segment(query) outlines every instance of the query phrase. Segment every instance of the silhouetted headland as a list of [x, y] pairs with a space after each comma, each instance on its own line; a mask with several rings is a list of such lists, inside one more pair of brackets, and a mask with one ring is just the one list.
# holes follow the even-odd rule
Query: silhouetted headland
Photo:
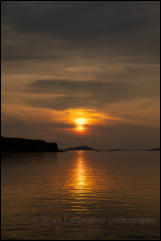
[[60, 151], [58, 147], [57, 143], [49, 143], [42, 140], [34, 140], [19, 138], [15, 138], [1, 137], [1, 152], [58, 152]]

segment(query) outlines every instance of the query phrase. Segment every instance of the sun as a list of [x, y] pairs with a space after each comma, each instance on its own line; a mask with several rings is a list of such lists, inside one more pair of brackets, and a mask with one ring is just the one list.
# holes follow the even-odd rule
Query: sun
[[85, 125], [87, 123], [87, 119], [85, 118], [78, 118], [74, 121], [79, 125]]
[[87, 134], [85, 135], [91, 134], [94, 129], [95, 131], [96, 125], [104, 123], [105, 120], [108, 119], [106, 115], [95, 111], [91, 109], [87, 109], [77, 108], [75, 109], [70, 109], [66, 110], [64, 115], [64, 119], [68, 124], [72, 124], [73, 127], [67, 129], [65, 130], [70, 131], [74, 134], [83, 135]]
[[77, 131], [81, 132], [85, 130], [85, 127], [81, 125], [78, 125], [76, 128]]
[[85, 126], [87, 123], [88, 122], [86, 118], [80, 117], [81, 118], [76, 118], [75, 121], [76, 127], [76, 131], [80, 132], [84, 132], [85, 130]]

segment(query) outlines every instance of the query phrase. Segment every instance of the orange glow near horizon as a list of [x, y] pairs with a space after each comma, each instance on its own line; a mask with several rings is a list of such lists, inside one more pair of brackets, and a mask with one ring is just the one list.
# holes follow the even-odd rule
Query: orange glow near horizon
[[[59, 112], [61, 111], [52, 111], [54, 118], [53, 117], [54, 122], [56, 120], [60, 122], [65, 124], [65, 123], [69, 125], [70, 126], [62, 130], [67, 133], [68, 132], [72, 134], [80, 135], [84, 135], [91, 134], [97, 126], [103, 125], [107, 125], [107, 121], [108, 121], [108, 125], [112, 125], [111, 123], [114, 121], [124, 121], [120, 119], [109, 115], [109, 114], [101, 112], [98, 112], [97, 110], [81, 108], [75, 109], [73, 108]], [[57, 116], [57, 119], [54, 117]]]

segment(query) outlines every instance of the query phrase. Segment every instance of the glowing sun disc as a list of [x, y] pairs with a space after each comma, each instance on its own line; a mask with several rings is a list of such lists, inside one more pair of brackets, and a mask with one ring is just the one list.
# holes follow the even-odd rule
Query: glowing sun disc
[[78, 118], [74, 121], [79, 125], [83, 125], [87, 123], [87, 119], [85, 118]]
[[76, 130], [79, 131], [84, 131], [85, 129], [82, 125], [78, 125], [80, 126], [77, 126]]

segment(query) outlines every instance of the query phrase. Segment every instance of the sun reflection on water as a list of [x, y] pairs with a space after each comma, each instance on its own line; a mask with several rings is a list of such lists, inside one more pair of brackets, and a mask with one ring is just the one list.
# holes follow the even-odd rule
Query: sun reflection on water
[[67, 189], [70, 193], [70, 201], [69, 199], [70, 208], [69, 206], [70, 211], [77, 211], [82, 213], [83, 212], [89, 213], [91, 208], [98, 198], [104, 203], [105, 201], [106, 200], [110, 198], [112, 189], [114, 188], [114, 183], [112, 179], [112, 177], [109, 172], [106, 171], [109, 169], [99, 169], [98, 166], [99, 162], [97, 161], [92, 161], [91, 156], [89, 156], [87, 152], [83, 151], [78, 151], [74, 153], [75, 157], [73, 161], [73, 165], [66, 184], [65, 184]]
[[90, 172], [89, 166], [88, 168], [87, 165], [86, 161], [87, 161], [84, 156], [84, 152], [82, 151], [78, 151], [80, 152], [77, 152], [76, 165], [73, 174], [73, 189], [74, 193], [81, 194], [85, 194], [86, 192], [91, 190], [92, 186], [90, 175], [89, 176]]
[[92, 191], [93, 182], [92, 181], [91, 169], [89, 165], [88, 167], [88, 161], [85, 156], [84, 153], [84, 151], [80, 151], [76, 152], [76, 157], [74, 161], [74, 165], [73, 168], [71, 175], [70, 181], [71, 195], [71, 206], [70, 210], [76, 212], [74, 211], [88, 212], [88, 207], [89, 197]]

